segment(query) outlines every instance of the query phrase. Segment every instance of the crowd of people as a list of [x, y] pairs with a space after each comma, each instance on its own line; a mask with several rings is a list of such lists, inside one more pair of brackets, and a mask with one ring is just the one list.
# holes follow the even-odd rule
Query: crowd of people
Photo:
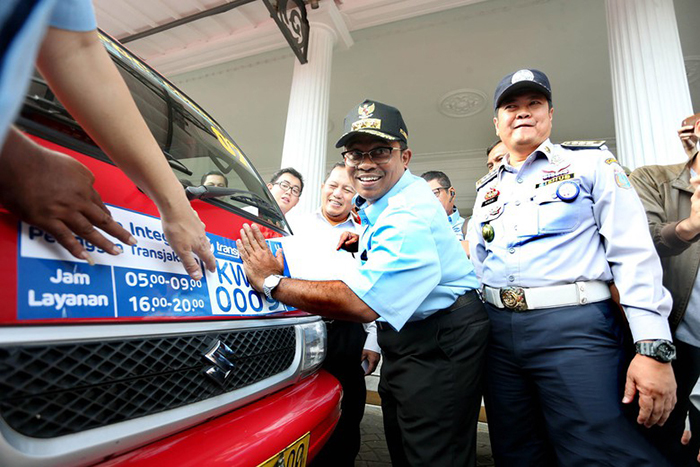
[[[455, 205], [456, 189], [443, 171], [412, 175], [408, 128], [398, 108], [368, 99], [349, 110], [338, 144], [344, 161], [332, 167], [323, 185], [319, 210], [290, 221], [295, 234], [337, 239], [337, 248], [356, 255], [356, 267], [342, 271], [338, 280], [312, 281], [283, 276], [283, 257], [271, 253], [258, 226], [245, 224], [237, 244], [251, 286], [269, 297], [325, 318], [330, 344], [324, 367], [339, 379], [344, 388], [343, 413], [335, 433], [315, 463], [352, 465], [358, 452], [365, 395], [364, 376], [372, 373], [383, 358], [379, 387], [387, 442], [393, 465], [476, 466], [476, 428], [483, 393], [494, 457], [498, 466], [695, 466], [700, 456], [700, 415], [691, 402], [700, 396], [697, 383], [700, 372], [700, 162], [698, 158], [699, 116], [686, 119], [678, 133], [690, 160], [676, 165], [640, 167], [629, 176], [602, 142], [552, 143], [553, 95], [548, 77], [539, 70], [521, 69], [505, 76], [495, 88], [493, 121], [498, 140], [486, 150], [488, 174], [478, 181], [472, 216], [465, 222]], [[92, 260], [75, 235], [114, 255], [121, 251], [95, 227], [130, 245], [137, 241], [112, 218], [94, 188], [91, 172], [76, 160], [37, 145], [12, 126], [31, 72], [32, 58], [58, 98], [112, 160], [157, 204], [167, 239], [195, 280], [216, 267], [205, 231], [98, 38], [90, 0], [1, 1], [0, 6], [0, 105], [0, 204], [26, 222], [42, 227], [77, 258]], [[276, 172], [267, 186], [285, 215], [297, 204], [304, 188], [303, 175], [291, 167]], [[213, 171], [202, 176], [201, 185], [228, 186], [225, 175]]]

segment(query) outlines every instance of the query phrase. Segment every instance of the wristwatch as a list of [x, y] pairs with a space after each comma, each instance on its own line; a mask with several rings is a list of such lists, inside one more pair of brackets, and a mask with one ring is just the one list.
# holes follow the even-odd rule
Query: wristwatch
[[659, 339], [654, 341], [640, 342], [636, 342], [636, 353], [653, 358], [658, 361], [664, 363], [670, 362], [676, 358], [676, 348], [670, 341]]
[[282, 278], [286, 276], [278, 275], [270, 275], [264, 279], [263, 284], [263, 291], [265, 295], [268, 299], [273, 300], [272, 295], [273, 290], [277, 287]]

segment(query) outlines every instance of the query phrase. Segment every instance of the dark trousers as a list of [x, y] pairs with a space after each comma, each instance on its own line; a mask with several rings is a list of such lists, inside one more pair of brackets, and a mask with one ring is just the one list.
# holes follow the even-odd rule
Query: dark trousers
[[564, 307], [516, 313], [485, 305], [492, 325], [486, 362], [486, 383], [485, 398], [491, 444], [496, 465], [506, 467], [540, 467], [555, 466], [576, 467], [605, 466], [614, 467], [669, 466], [657, 449], [645, 440], [634, 421], [627, 417], [621, 403], [629, 357], [624, 350], [623, 333], [617, 319], [618, 311], [613, 301], [608, 301], [581, 306]]
[[360, 424], [364, 414], [366, 391], [364, 375], [361, 365], [362, 353], [366, 337], [366, 333], [361, 323], [356, 323], [336, 320], [327, 325], [328, 337], [328, 343], [327, 354], [322, 367], [339, 380], [343, 390], [343, 396], [341, 404], [341, 416], [332, 435], [311, 464], [315, 467], [327, 466], [340, 467], [344, 466], [352, 467], [360, 448]]
[[378, 330], [378, 339], [384, 359], [378, 391], [382, 401], [384, 428], [393, 467], [414, 466], [476, 466], [476, 429], [481, 402], [483, 363], [488, 336], [488, 319], [482, 304], [474, 292], [469, 292], [467, 297], [461, 298], [456, 309], [421, 321], [408, 323], [398, 333], [385, 325]]
[[[674, 341], [677, 348], [677, 358], [673, 363], [674, 372], [677, 384], [677, 403], [671, 415], [663, 427], [653, 427], [649, 432], [649, 438], [669, 459], [672, 465], [680, 467], [698, 467], [697, 457], [700, 447], [700, 412], [690, 403], [689, 396], [700, 374], [700, 348], [678, 341]], [[689, 410], [692, 435], [691, 441], [688, 446], [683, 446], [680, 441], [685, 425], [686, 414]]]

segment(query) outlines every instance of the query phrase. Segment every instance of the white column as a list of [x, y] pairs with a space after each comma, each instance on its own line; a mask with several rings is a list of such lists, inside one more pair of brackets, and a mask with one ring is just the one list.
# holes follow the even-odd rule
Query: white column
[[670, 164], [687, 159], [676, 134], [682, 120], [693, 113], [674, 9], [673, 0], [606, 0], [608, 33], [613, 87], [613, 97], [618, 155], [620, 161], [631, 169], [647, 164]]
[[321, 3], [321, 8], [309, 11], [310, 34], [306, 64], [295, 63], [290, 96], [281, 164], [281, 168], [292, 167], [299, 171], [304, 177], [304, 189], [298, 205], [292, 209], [296, 212], [313, 212], [320, 204], [320, 188], [325, 175], [326, 153], [328, 142], [328, 116], [333, 49], [336, 42], [340, 39], [344, 46], [348, 47], [353, 43], [334, 2], [327, 0]]

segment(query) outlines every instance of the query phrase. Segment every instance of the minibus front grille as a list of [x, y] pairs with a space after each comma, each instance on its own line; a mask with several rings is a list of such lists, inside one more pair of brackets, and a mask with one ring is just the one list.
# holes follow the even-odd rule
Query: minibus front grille
[[[54, 438], [145, 416], [180, 407], [248, 386], [280, 373], [293, 365], [296, 349], [296, 336], [294, 325], [221, 332], [203, 332], [164, 336], [98, 340], [53, 344], [0, 346], [0, 415], [8, 425], [21, 434], [37, 438]], [[219, 361], [211, 357], [212, 351], [220, 347], [227, 351], [218, 355]], [[217, 379], [206, 373], [216, 373]]]

